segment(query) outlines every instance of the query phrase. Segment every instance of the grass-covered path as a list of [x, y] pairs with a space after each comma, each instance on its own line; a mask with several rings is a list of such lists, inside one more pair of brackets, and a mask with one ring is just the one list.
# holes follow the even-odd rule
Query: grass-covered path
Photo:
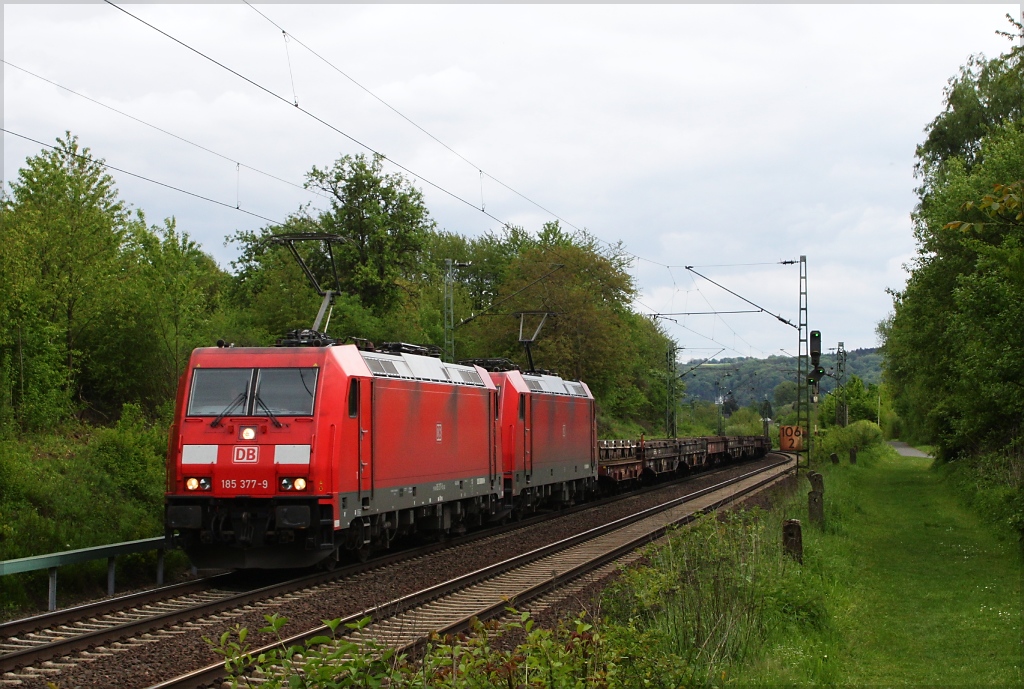
[[821, 538], [820, 545], [837, 568], [842, 603], [836, 613], [835, 680], [846, 685], [907, 685], [920, 686], [982, 685], [1019, 686], [1021, 682], [1022, 633], [1021, 564], [1019, 545], [1013, 533], [992, 526], [961, 506], [950, 488], [932, 468], [929, 457], [899, 456], [889, 449], [868, 465], [825, 467], [826, 479], [835, 488], [832, 503], [839, 533]]

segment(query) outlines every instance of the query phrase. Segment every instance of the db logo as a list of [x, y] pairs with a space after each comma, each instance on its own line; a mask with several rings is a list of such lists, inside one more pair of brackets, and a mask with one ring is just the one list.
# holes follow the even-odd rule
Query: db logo
[[235, 446], [233, 452], [233, 463], [258, 463], [258, 446]]

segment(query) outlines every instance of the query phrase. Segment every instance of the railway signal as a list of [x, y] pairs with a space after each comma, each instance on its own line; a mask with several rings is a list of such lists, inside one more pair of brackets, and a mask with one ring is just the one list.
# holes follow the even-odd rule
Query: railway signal
[[819, 365], [813, 365], [808, 378], [808, 385], [813, 386], [817, 386], [826, 374], [825, 369]]
[[818, 367], [820, 362], [821, 350], [821, 332], [813, 329], [810, 333], [810, 341], [809, 350], [812, 368]]

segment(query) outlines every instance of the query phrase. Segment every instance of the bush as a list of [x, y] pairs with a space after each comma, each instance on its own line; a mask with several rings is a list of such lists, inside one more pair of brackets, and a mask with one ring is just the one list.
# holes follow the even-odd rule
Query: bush
[[[215, 653], [224, 657], [231, 686], [250, 686], [248, 677], [258, 678], [253, 683], [265, 689], [284, 687], [315, 689], [386, 686], [395, 689], [422, 687], [479, 688], [490, 687], [608, 687], [608, 676], [617, 668], [602, 657], [602, 639], [582, 617], [551, 631], [535, 627], [529, 614], [517, 614], [518, 620], [504, 624], [473, 622], [470, 634], [442, 638], [435, 636], [427, 646], [421, 663], [414, 664], [369, 638], [356, 642], [339, 635], [340, 620], [324, 621], [331, 634], [313, 638], [305, 645], [285, 646], [280, 633], [288, 619], [275, 614], [264, 616], [269, 624], [259, 631], [274, 637], [280, 646], [253, 656], [247, 629], [238, 627], [225, 633], [216, 641], [205, 639]], [[518, 633], [526, 637], [522, 643], [510, 649], [501, 650], [496, 643], [509, 633]], [[370, 617], [344, 626], [351, 632], [357, 632], [370, 624]]]
[[[97, 429], [75, 425], [66, 426], [61, 434], [33, 435], [0, 442], [0, 561], [157, 536], [163, 533], [163, 508], [166, 430], [162, 424], [147, 424], [138, 405], [124, 405], [120, 421], [113, 428]], [[3, 614], [45, 601], [46, 571], [0, 578]], [[60, 568], [60, 594], [102, 594], [104, 563], [90, 563]], [[153, 577], [156, 553], [135, 555], [117, 560], [123, 574]]]
[[1024, 459], [1019, 452], [1010, 447], [1003, 451], [986, 453], [938, 465], [939, 469], [952, 483], [958, 493], [967, 505], [990, 521], [1010, 527], [1024, 534]]
[[850, 449], [855, 448], [864, 449], [883, 442], [883, 435], [882, 430], [874, 421], [860, 420], [846, 427], [831, 427], [826, 429], [814, 439], [813, 458], [819, 461], [828, 461], [830, 454], [835, 453], [842, 457], [848, 456]]

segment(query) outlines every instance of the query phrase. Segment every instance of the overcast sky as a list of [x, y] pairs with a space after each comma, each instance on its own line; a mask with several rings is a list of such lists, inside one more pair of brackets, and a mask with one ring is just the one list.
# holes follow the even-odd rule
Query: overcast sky
[[[770, 311], [797, 321], [798, 269], [771, 262], [808, 256], [810, 327], [822, 330], [825, 348], [843, 340], [848, 349], [875, 346], [874, 326], [892, 307], [884, 289], [902, 287], [914, 248], [910, 217], [914, 204], [913, 154], [926, 126], [941, 110], [943, 86], [972, 52], [995, 56], [1011, 45], [994, 31], [1008, 28], [1004, 15], [1020, 13], [1019, 4], [879, 6], [527, 5], [256, 5], [276, 26], [242, 2], [215, 6], [131, 4], [123, 8], [286, 100], [281, 101], [107, 4], [4, 4], [4, 128], [48, 144], [68, 129], [110, 165], [223, 202], [229, 209], [115, 172], [121, 197], [157, 224], [170, 215], [226, 268], [237, 253], [224, 236], [268, 224], [234, 206], [279, 222], [307, 201], [320, 208], [323, 200], [299, 187], [311, 166], [328, 166], [341, 154], [367, 152], [353, 138], [413, 171], [439, 228], [475, 236], [512, 222], [534, 232], [554, 214], [608, 242], [623, 241], [635, 259], [639, 311], [669, 313], [751, 308], [683, 267], [687, 265]], [[709, 356], [764, 356], [797, 350], [797, 332], [765, 314], [675, 316], [665, 327], [684, 349], [679, 359]], [[11, 180], [40, 146], [6, 133], [3, 139], [4, 179]], [[203, 147], [205, 151], [37, 78], [47, 79]], [[379, 101], [374, 95], [441, 141], [442, 146]], [[351, 139], [288, 104], [295, 102]]]

